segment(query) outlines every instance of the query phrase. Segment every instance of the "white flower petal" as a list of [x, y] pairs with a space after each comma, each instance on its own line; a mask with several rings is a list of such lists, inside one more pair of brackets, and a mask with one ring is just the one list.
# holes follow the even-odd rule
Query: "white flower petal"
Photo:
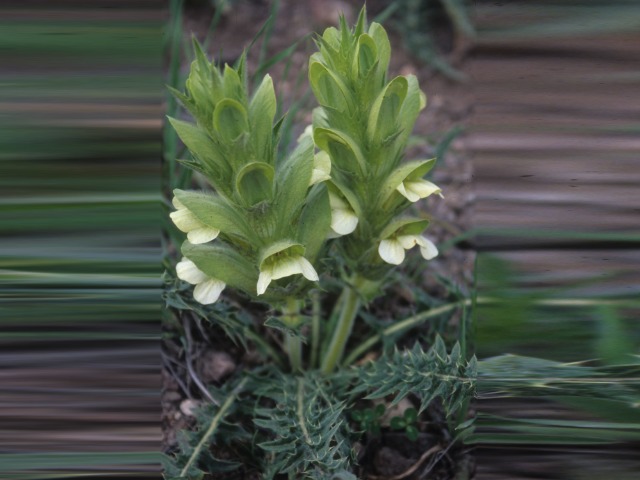
[[385, 239], [380, 242], [378, 250], [380, 257], [386, 262], [390, 264], [397, 265], [401, 264], [405, 257], [404, 249], [400, 243], [400, 242], [395, 239]]
[[426, 180], [420, 179], [416, 180], [405, 180], [395, 189], [409, 200], [409, 201], [414, 202], [427, 197], [435, 193], [442, 196], [440, 187]]
[[204, 305], [215, 303], [226, 286], [226, 284], [220, 280], [212, 278], [202, 283], [199, 283], [194, 289], [193, 295], [195, 300]]
[[313, 267], [311, 263], [304, 257], [300, 257], [299, 262], [302, 270], [302, 274], [307, 280], [312, 281], [318, 281], [319, 279], [318, 275], [316, 271]]
[[182, 231], [186, 233], [197, 228], [201, 228], [205, 226], [198, 220], [192, 212], [187, 209], [180, 209], [176, 211], [171, 213], [170, 216], [175, 225]]
[[172, 201], [173, 206], [177, 209], [184, 209], [186, 208], [179, 200], [175, 195]]
[[417, 195], [421, 198], [425, 198], [435, 193], [440, 193], [441, 191], [440, 187], [426, 180], [421, 179], [414, 181], [404, 181], [405, 188], [410, 191]]
[[190, 260], [184, 258], [176, 264], [176, 271], [178, 278], [191, 284], [195, 285], [202, 282], [207, 281], [209, 277], [205, 273], [198, 269], [196, 265]]
[[286, 277], [291, 275], [298, 274], [302, 273], [302, 267], [298, 260], [301, 257], [283, 257], [276, 262], [273, 266], [273, 272], [272, 277], [274, 280]]
[[403, 181], [396, 189], [399, 193], [409, 200], [409, 201], [414, 202], [418, 201], [420, 199], [419, 195], [416, 194], [410, 190], [405, 189], [405, 184]]
[[271, 282], [272, 278], [271, 269], [267, 270], [261, 271], [259, 277], [257, 285], [257, 296], [264, 294], [268, 287]]
[[312, 265], [307, 259], [301, 256], [294, 256], [292, 257], [284, 257], [277, 260], [277, 262], [261, 271], [259, 276], [257, 288], [258, 295], [263, 294], [266, 290], [271, 281], [297, 274], [301, 274], [310, 281], [318, 281], [319, 277]]
[[192, 230], [188, 232], [187, 237], [190, 243], [195, 245], [209, 242], [215, 239], [220, 234], [220, 230], [214, 228], [208, 227], [203, 227]]
[[321, 151], [314, 156], [314, 162], [311, 181], [309, 185], [312, 185], [331, 179], [330, 173], [331, 171], [331, 161], [329, 156], [325, 151]]
[[314, 168], [312, 171], [312, 176], [310, 182], [310, 186], [326, 181], [331, 179], [331, 176], [324, 171], [323, 170]]
[[419, 243], [417, 235], [401, 235], [397, 237], [397, 240], [402, 246], [405, 250], [408, 250], [412, 248], [418, 243]]
[[425, 237], [420, 236], [422, 237], [418, 237], [418, 244], [420, 245], [420, 249], [422, 257], [427, 260], [430, 260], [436, 257], [439, 253], [437, 248], [434, 243], [429, 240]]
[[358, 222], [358, 217], [351, 209], [336, 208], [332, 209], [331, 226], [332, 230], [339, 235], [346, 235], [352, 233], [356, 229]]

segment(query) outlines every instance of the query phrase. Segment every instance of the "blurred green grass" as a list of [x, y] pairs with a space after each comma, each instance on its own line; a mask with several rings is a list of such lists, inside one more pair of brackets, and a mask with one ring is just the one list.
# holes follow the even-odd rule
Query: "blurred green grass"
[[477, 183], [476, 230], [467, 233], [480, 249], [477, 268], [476, 353], [480, 356], [476, 431], [472, 441], [477, 444], [479, 475], [496, 478], [634, 478], [639, 468], [637, 448], [640, 431], [640, 291], [639, 262], [640, 239], [632, 197], [637, 172], [630, 160], [639, 154], [632, 121], [626, 110], [637, 80], [635, 63], [640, 29], [640, 4], [632, 1], [538, 0], [530, 2], [477, 2], [475, 14], [478, 35], [473, 68], [476, 79], [477, 109], [472, 129]]
[[3, 395], [0, 405], [0, 475], [4, 478], [66, 478], [100, 475], [103, 479], [130, 471], [143, 478], [157, 475], [159, 442], [159, 330], [161, 257], [160, 238], [160, 173], [162, 101], [162, 15], [155, 5], [116, 3], [117, 11], [83, 2], [17, 5], [5, 3], [0, 24], [0, 54], [4, 67], [0, 75], [0, 250], [0, 337]]

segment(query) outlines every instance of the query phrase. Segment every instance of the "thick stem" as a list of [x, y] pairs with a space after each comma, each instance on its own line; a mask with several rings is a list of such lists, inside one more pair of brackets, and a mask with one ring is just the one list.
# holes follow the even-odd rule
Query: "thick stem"
[[287, 350], [291, 367], [293, 371], [302, 371], [302, 343], [300, 338], [285, 333], [285, 343]]
[[320, 345], [321, 327], [321, 309], [320, 298], [318, 292], [313, 292], [312, 301], [312, 321], [311, 344], [311, 352], [309, 364], [311, 369], [315, 368], [318, 364], [318, 358]]
[[341, 360], [343, 355], [346, 344], [350, 336], [356, 316], [360, 306], [360, 293], [358, 289], [362, 281], [356, 276], [353, 282], [343, 290], [344, 298], [340, 315], [330, 343], [322, 361], [321, 370], [323, 374], [330, 374]]
[[[285, 333], [285, 344], [291, 367], [293, 371], [302, 371], [302, 343], [301, 338]], [[288, 298], [285, 307], [283, 308], [284, 318], [283, 317], [284, 322], [292, 328], [297, 328], [299, 321], [299, 308], [298, 301], [292, 298]]]
[[374, 335], [353, 349], [345, 361], [345, 365], [349, 366], [368, 350], [382, 340], [386, 336], [401, 334], [425, 322], [430, 319], [435, 318], [443, 314], [462, 306], [466, 305], [469, 300], [443, 305], [403, 320], [388, 327], [379, 334]]

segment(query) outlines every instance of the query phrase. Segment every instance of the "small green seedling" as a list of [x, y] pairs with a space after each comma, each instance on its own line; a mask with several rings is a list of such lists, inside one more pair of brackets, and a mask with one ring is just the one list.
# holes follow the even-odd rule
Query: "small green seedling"
[[383, 404], [379, 404], [372, 408], [368, 408], [361, 410], [356, 410], [351, 413], [351, 418], [360, 425], [360, 429], [374, 435], [380, 435], [381, 419], [385, 412], [385, 407]]
[[409, 408], [405, 410], [404, 415], [400, 416], [396, 416], [391, 419], [390, 424], [391, 429], [396, 430], [404, 430], [407, 437], [412, 441], [416, 441], [419, 433], [417, 423], [418, 414], [415, 408]]

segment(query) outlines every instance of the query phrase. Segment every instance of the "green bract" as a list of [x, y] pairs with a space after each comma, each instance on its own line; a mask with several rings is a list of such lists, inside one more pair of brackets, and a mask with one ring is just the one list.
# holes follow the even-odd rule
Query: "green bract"
[[[433, 166], [435, 159], [402, 163], [408, 139], [419, 113], [426, 105], [426, 98], [413, 75], [399, 76], [387, 81], [387, 71], [390, 55], [390, 44], [384, 28], [377, 23], [367, 26], [364, 8], [354, 29], [349, 29], [342, 18], [340, 29], [328, 28], [317, 40], [319, 52], [311, 56], [309, 68], [309, 81], [320, 106], [313, 114], [313, 131], [315, 144], [330, 157], [332, 165], [331, 179], [328, 180], [333, 218], [332, 227], [334, 234], [344, 236], [339, 241], [347, 263], [353, 272], [372, 279], [379, 279], [388, 270], [380, 267], [383, 262], [398, 264], [404, 257], [404, 250], [414, 241], [421, 246], [424, 258], [432, 258], [437, 250], [418, 232], [390, 239], [386, 230], [410, 204], [440, 191], [439, 187], [423, 178]], [[402, 238], [405, 243], [401, 244], [395, 238]]]
[[177, 273], [180, 278], [196, 285], [196, 299], [203, 299], [209, 303], [219, 295], [219, 286], [224, 284], [243, 291], [250, 296], [275, 301], [300, 295], [309, 284], [306, 280], [317, 281], [318, 275], [313, 265], [330, 231], [331, 213], [327, 188], [322, 183], [328, 179], [331, 166], [329, 159], [320, 155], [316, 157], [311, 135], [302, 136], [296, 149], [286, 158], [278, 156], [279, 129], [281, 122], [274, 124], [277, 104], [273, 84], [269, 75], [265, 76], [253, 96], [249, 95], [244, 54], [235, 68], [226, 64], [222, 70], [208, 61], [196, 42], [196, 57], [186, 84], [186, 93], [174, 92], [194, 118], [195, 124], [175, 119], [169, 119], [194, 159], [186, 164], [201, 173], [213, 187], [213, 192], [174, 191], [174, 205], [177, 210], [170, 215], [177, 227], [188, 235], [182, 249], [185, 259]]

